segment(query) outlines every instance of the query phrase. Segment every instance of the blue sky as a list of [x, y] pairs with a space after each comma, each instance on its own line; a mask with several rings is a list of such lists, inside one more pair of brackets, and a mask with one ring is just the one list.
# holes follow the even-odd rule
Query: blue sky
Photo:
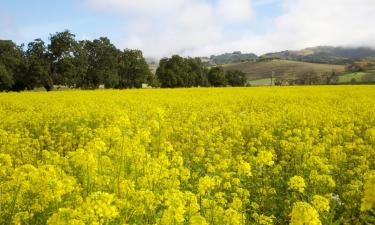
[[375, 12], [375, 4], [373, 0], [136, 0], [26, 0], [0, 0], [0, 39], [13, 39], [17, 44], [26, 43], [39, 37], [47, 41], [50, 34], [59, 31], [69, 29], [80, 39], [92, 39], [104, 36], [108, 36], [118, 48], [137, 48], [143, 50], [146, 56], [159, 57], [175, 54], [194, 55], [208, 55], [234, 51], [253, 52], [260, 54], [272, 51], [291, 49], [297, 49], [319, 45], [366, 46], [375, 46]]
[[48, 39], [50, 33], [52, 33], [66, 29], [70, 30], [76, 34], [78, 38], [94, 38], [100, 36], [118, 37], [118, 28], [122, 26], [122, 20], [119, 16], [109, 13], [99, 13], [93, 10], [90, 10], [84, 1], [72, 0], [57, 1], [43, 0], [1, 0], [1, 10], [5, 17], [12, 22], [13, 27], [5, 28], [11, 30], [11, 35], [7, 38], [11, 38], [19, 43], [23, 42], [27, 42], [39, 37], [44, 39]]

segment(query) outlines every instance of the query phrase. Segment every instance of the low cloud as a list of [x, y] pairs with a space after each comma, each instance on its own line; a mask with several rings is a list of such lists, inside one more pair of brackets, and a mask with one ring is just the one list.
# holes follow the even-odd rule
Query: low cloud
[[338, 45], [351, 46], [366, 45], [375, 46], [375, 31], [373, 28], [375, 25], [375, 2], [372, 0], [316, 0], [312, 1], [300, 0], [297, 1], [287, 0], [284, 3], [284, 14], [276, 20], [276, 34], [281, 34], [282, 41], [290, 47], [299, 48], [308, 45]]
[[103, 10], [118, 13], [124, 17], [124, 28], [126, 25], [126, 37], [120, 45], [132, 48], [138, 48], [143, 50], [146, 55], [157, 57], [167, 56], [173, 54], [195, 54], [197, 50], [213, 44], [219, 44], [223, 42], [225, 30], [222, 24], [230, 24], [249, 21], [253, 15], [253, 11], [250, 0], [222, 0], [215, 2], [204, 0], [158, 0], [150, 1], [146, 0], [136, 1], [126, 0], [122, 1], [118, 0], [101, 1], [97, 0], [88, 0], [88, 3], [91, 8], [101, 11]]
[[240, 22], [248, 20], [252, 18], [254, 13], [251, 5], [249, 0], [220, 0], [217, 5], [216, 8], [218, 15], [219, 19], [230, 22], [235, 22], [239, 21]]
[[[237, 50], [262, 54], [268, 52], [289, 49], [297, 49], [319, 45], [352, 46], [370, 46], [375, 47], [375, 4], [373, 0], [248, 0], [148, 0], [108, 0], [104, 1], [98, 0], [86, 0], [89, 6], [94, 10], [118, 13], [124, 20], [124, 40], [118, 44], [122, 47], [137, 48], [143, 50], [147, 56], [161, 57], [170, 55], [174, 53], [194, 56], [215, 54]], [[257, 22], [257, 6], [265, 7], [272, 4], [281, 4], [280, 13], [276, 15], [270, 15], [267, 32], [259, 32], [249, 28]]]

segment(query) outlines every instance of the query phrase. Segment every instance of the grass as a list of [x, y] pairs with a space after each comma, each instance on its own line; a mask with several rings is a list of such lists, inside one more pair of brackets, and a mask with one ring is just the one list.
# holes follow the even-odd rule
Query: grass
[[347, 73], [342, 75], [338, 77], [338, 83], [366, 83], [370, 82], [371, 83], [375, 82], [375, 70], [367, 70], [369, 71], [361, 72], [357, 72]]
[[[265, 78], [263, 79], [251, 80], [247, 82], [252, 86], [269, 86], [271, 83], [271, 78]], [[274, 78], [272, 83], [274, 84]]]
[[368, 74], [364, 72], [355, 72], [353, 73], [348, 73], [338, 77], [338, 83], [351, 83], [353, 79], [357, 82], [363, 81], [362, 80], [362, 78]]
[[[337, 72], [343, 72], [345, 68], [343, 65], [321, 64], [310, 63], [285, 60], [270, 60], [272, 61], [256, 62], [248, 62], [233, 64], [224, 65], [224, 70], [239, 70], [245, 72], [247, 75], [248, 80], [262, 80], [268, 77], [268, 80], [274, 71], [275, 78], [292, 79], [299, 75], [313, 71], [317, 73], [327, 73], [333, 70]], [[258, 82], [264, 82], [260, 81]]]

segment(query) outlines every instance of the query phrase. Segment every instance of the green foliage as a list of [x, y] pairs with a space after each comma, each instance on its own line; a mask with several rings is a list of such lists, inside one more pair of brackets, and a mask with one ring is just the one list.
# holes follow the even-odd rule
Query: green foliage
[[7, 90], [9, 90], [11, 88], [14, 83], [12, 75], [8, 72], [5, 66], [1, 63], [0, 64], [0, 91]]
[[362, 79], [366, 74], [365, 72], [355, 72], [353, 73], [347, 73], [340, 76], [339, 75], [338, 82], [341, 83], [349, 83], [354, 79], [356, 81], [361, 81]]
[[52, 76], [54, 84], [60, 85], [73, 86], [72, 79], [73, 81], [76, 73], [76, 68], [80, 65], [75, 65], [74, 60], [75, 60], [74, 55], [75, 49], [77, 45], [77, 41], [75, 39], [75, 35], [67, 30], [63, 32], [58, 32], [50, 36], [50, 41], [51, 43], [47, 46], [50, 54], [51, 65], [52, 71]]
[[15, 81], [20, 71], [20, 67], [23, 62], [23, 58], [21, 49], [20, 48], [16, 46], [16, 44], [11, 41], [7, 40], [0, 40], [0, 91], [7, 90], [11, 89], [16, 82]]
[[226, 86], [227, 82], [227, 81], [224, 69], [221, 67], [212, 67], [210, 70], [208, 75], [208, 79], [211, 85], [217, 87], [219, 87]]
[[192, 78], [190, 82], [194, 85], [192, 86], [201, 86], [206, 87], [204, 86], [209, 86], [209, 84], [207, 76], [208, 69], [205, 67], [201, 59], [199, 58], [188, 58], [187, 61], [189, 68], [189, 73], [190, 73]]
[[263, 58], [277, 58], [279, 59], [290, 60], [308, 62], [314, 63], [333, 64], [339, 64], [344, 65], [355, 61], [362, 58], [371, 58], [375, 56], [375, 50], [367, 47], [352, 48], [338, 47], [323, 46], [319, 47], [306, 48], [302, 50], [296, 51], [285, 51], [273, 53], [268, 53], [260, 57]]
[[63, 58], [66, 58], [71, 57], [71, 53], [74, 51], [76, 43], [75, 37], [76, 36], [69, 31], [70, 30], [66, 30], [62, 32], [58, 32], [50, 36], [50, 43], [48, 46], [48, 48], [51, 54], [53, 61], [58, 61]]
[[225, 75], [227, 81], [230, 86], [245, 86], [247, 81], [246, 78], [246, 73], [243, 72], [238, 70], [234, 70], [232, 71], [227, 71]]
[[170, 58], [164, 58], [160, 60], [159, 67], [156, 72], [156, 75], [160, 82], [162, 87], [170, 88], [179, 87], [185, 87], [208, 86], [207, 71], [202, 62], [200, 58], [185, 58], [175, 55]]
[[374, 60], [362, 59], [349, 64], [345, 67], [346, 71], [347, 72], [338, 77], [338, 83], [375, 83], [375, 62]]
[[211, 69], [207, 69], [199, 58], [184, 58], [176, 55], [169, 58], [171, 59], [166, 58], [162, 59], [159, 64], [159, 68], [157, 69], [156, 74], [161, 84], [161, 87], [173, 88], [176, 87], [185, 87], [208, 86], [222, 87], [228, 84], [232, 86], [245, 86], [246, 82], [246, 74], [238, 70], [230, 71], [225, 72], [222, 67], [212, 67]]
[[89, 57], [88, 52], [87, 52], [85, 47], [86, 41], [79, 41], [74, 53], [75, 61], [76, 65], [78, 65], [76, 68], [76, 72], [74, 81], [75, 87], [80, 88], [88, 88], [88, 83], [89, 77], [88, 79], [89, 73], [88, 75], [89, 61]]
[[92, 41], [86, 41], [85, 48], [88, 54], [88, 61], [87, 82], [84, 87], [91, 88], [98, 88], [100, 84], [104, 84], [106, 88], [112, 88], [118, 85], [119, 81], [118, 70], [118, 66], [119, 50], [111, 43], [109, 39], [105, 37], [101, 37]]
[[243, 53], [239, 51], [235, 51], [237, 52], [230, 53], [226, 53], [221, 55], [216, 55], [218, 56], [212, 55], [209, 59], [209, 63], [215, 65], [227, 64], [243, 62], [248, 61], [253, 61], [257, 60], [258, 57], [255, 54], [251, 53]]
[[119, 81], [118, 88], [141, 88], [143, 83], [152, 83], [154, 78], [142, 53], [140, 50], [125, 49], [124, 51], [120, 53], [119, 62]]
[[43, 86], [47, 90], [51, 90], [53, 86], [53, 82], [50, 70], [51, 66], [47, 49], [44, 42], [40, 39], [35, 39], [34, 42], [30, 42], [27, 49], [26, 54], [27, 61], [28, 67], [27, 75], [24, 81], [24, 85], [29, 89], [34, 89], [32, 88]]
[[141, 51], [137, 50], [126, 50], [122, 52], [113, 45], [108, 38], [104, 37], [90, 41], [87, 40], [77, 41], [74, 34], [67, 30], [51, 34], [48, 46], [40, 39], [36, 39], [28, 44], [25, 52], [23, 52], [23, 46], [18, 47], [11, 41], [0, 40], [0, 91], [7, 90], [21, 91], [26, 89], [31, 91], [35, 88], [43, 87], [48, 91], [53, 89], [54, 85], [64, 86], [72, 88], [93, 89], [97, 88], [101, 85], [105, 85], [106, 88], [140, 88], [143, 83], [157, 84], [156, 79], [151, 73]]

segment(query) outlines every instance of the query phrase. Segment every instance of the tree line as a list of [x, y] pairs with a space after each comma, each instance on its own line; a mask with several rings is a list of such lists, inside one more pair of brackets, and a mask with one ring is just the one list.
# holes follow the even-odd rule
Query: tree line
[[223, 68], [215, 67], [210, 69], [205, 67], [200, 58], [184, 58], [177, 55], [167, 58], [163, 58], [155, 74], [152, 73], [143, 55], [142, 51], [129, 49], [121, 50], [117, 49], [106, 36], [93, 40], [76, 40], [75, 35], [67, 30], [50, 35], [49, 43], [45, 43], [42, 39], [36, 39], [26, 45], [17, 46], [12, 40], [0, 40], [0, 91], [13, 91], [32, 90], [39, 87], [44, 87], [48, 92], [57, 86], [65, 86], [70, 88], [95, 89], [102, 85], [106, 88], [115, 88], [119, 89], [132, 88], [141, 88], [143, 83], [150, 86], [167, 88], [182, 87], [211, 86], [242, 86], [246, 84], [245, 74], [239, 71], [224, 72]]
[[37, 87], [44, 87], [47, 91], [52, 90], [54, 86], [61, 85], [73, 88], [94, 89], [102, 85], [108, 88], [126, 88], [141, 87], [142, 83], [150, 82], [152, 79], [152, 75], [144, 58], [141, 51], [126, 49], [122, 51], [118, 49], [112, 44], [108, 38], [104, 37], [91, 41], [87, 40], [76, 41], [75, 35], [67, 31], [56, 33], [50, 36], [48, 45], [42, 39], [36, 39], [26, 45], [17, 46], [14, 42], [6, 40], [0, 40], [0, 86], [1, 90], [12, 90], [16, 91], [25, 90], [31, 90]]
[[187, 87], [196, 87], [200, 86], [204, 87], [211, 86], [217, 87], [232, 86], [245, 86], [247, 82], [246, 78], [246, 74], [240, 71], [236, 70], [230, 71], [226, 71], [221, 67], [213, 67], [209, 68], [204, 66], [204, 64], [200, 58], [185, 58], [175, 55], [170, 58], [164, 58], [160, 60], [159, 66], [156, 72], [156, 76], [162, 88]]

